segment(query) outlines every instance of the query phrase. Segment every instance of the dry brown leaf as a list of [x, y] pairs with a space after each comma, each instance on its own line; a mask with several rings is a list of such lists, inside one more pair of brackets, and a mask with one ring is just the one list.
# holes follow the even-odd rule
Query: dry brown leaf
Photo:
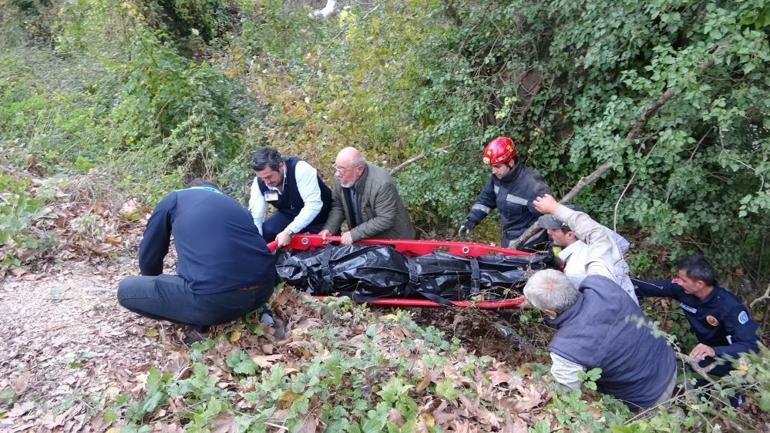
[[210, 429], [212, 433], [238, 433], [238, 426], [235, 422], [235, 415], [231, 413], [221, 413], [211, 421]]
[[455, 413], [446, 411], [448, 404], [445, 400], [441, 399], [441, 403], [432, 413], [436, 423], [441, 426], [446, 426], [452, 421], [456, 420], [459, 416]]
[[480, 405], [478, 401], [472, 401], [463, 394], [459, 394], [459, 399], [462, 404], [469, 412], [471, 416], [475, 417], [478, 421], [496, 428], [500, 426], [500, 420], [499, 416]]
[[548, 397], [548, 392], [545, 384], [534, 381], [527, 381], [526, 384], [523, 384], [517, 388], [522, 396], [515, 404], [513, 410], [517, 413], [525, 412], [546, 402]]
[[6, 414], [7, 418], [17, 418], [25, 414], [35, 408], [35, 404], [32, 402], [26, 401], [28, 402], [19, 402], [14, 405], [10, 411]]
[[10, 270], [10, 273], [15, 277], [20, 277], [28, 272], [27, 271], [27, 270], [20, 268], [14, 268]]
[[12, 387], [18, 396], [25, 392], [29, 385], [29, 381], [31, 376], [31, 371], [25, 371], [18, 376], [12, 380]]
[[184, 429], [178, 424], [174, 423], [157, 423], [153, 425], [153, 433], [183, 433]]
[[506, 420], [504, 425], [500, 431], [500, 433], [528, 433], [528, 427], [526, 423], [522, 419], [515, 415], [512, 417], [508, 414], [506, 414]]
[[398, 409], [394, 408], [393, 408], [389, 411], [388, 420], [389, 421], [393, 423], [397, 426], [399, 427], [403, 426], [404, 422], [404, 419], [401, 413]]
[[278, 354], [272, 355], [261, 355], [251, 356], [252, 360], [261, 368], [269, 368], [278, 360], [282, 359], [284, 355]]
[[495, 370], [488, 373], [489, 378], [492, 385], [496, 386], [502, 383], [509, 383], [511, 379], [511, 375], [504, 371], [499, 368]]
[[116, 234], [110, 234], [112, 235], [108, 235], [105, 237], [105, 241], [109, 244], [120, 246], [123, 244], [123, 240], [121, 236]]
[[288, 287], [284, 287], [281, 292], [278, 296], [274, 297], [271, 303], [272, 308], [276, 309], [288, 303], [291, 298], [295, 296], [294, 290]]
[[314, 433], [317, 431], [318, 423], [318, 418], [313, 415], [309, 415], [304, 418], [302, 426], [295, 432], [300, 433]]
[[432, 382], [434, 379], [431, 374], [426, 372], [428, 374], [424, 374], [422, 379], [415, 389], [415, 391], [419, 394], [426, 390]]

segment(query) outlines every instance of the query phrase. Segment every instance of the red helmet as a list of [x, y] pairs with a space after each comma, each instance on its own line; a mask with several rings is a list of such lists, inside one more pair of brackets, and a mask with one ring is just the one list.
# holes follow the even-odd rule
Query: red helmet
[[495, 166], [507, 163], [517, 156], [517, 152], [514, 143], [509, 137], [498, 137], [494, 139], [485, 147], [483, 155], [483, 162], [488, 165]]

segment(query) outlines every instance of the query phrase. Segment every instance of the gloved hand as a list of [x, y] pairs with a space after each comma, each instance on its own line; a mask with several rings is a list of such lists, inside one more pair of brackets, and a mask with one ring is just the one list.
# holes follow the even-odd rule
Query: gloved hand
[[458, 237], [463, 238], [467, 237], [469, 234], [472, 228], [466, 223], [462, 225], [461, 225], [458, 230]]

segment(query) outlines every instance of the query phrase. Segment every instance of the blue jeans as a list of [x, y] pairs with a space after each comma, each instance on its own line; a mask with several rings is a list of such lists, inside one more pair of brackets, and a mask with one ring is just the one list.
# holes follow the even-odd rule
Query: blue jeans
[[130, 276], [123, 279], [119, 284], [117, 295], [120, 305], [143, 316], [159, 320], [165, 320], [194, 326], [199, 328], [232, 321], [264, 305], [274, 290], [232, 291], [222, 293], [201, 295], [193, 293], [184, 279], [175, 275], [162, 274], [158, 276]]
[[[277, 211], [264, 221], [262, 228], [263, 237], [266, 243], [272, 242], [278, 234], [281, 232], [295, 219], [287, 214], [280, 211]], [[312, 223], [303, 229], [303, 232], [315, 234], [323, 230], [324, 222], [320, 223]]]

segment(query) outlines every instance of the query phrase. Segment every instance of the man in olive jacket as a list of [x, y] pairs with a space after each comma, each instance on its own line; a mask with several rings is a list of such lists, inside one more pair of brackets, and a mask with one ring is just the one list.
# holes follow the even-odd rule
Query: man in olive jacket
[[348, 147], [340, 151], [335, 160], [335, 180], [332, 192], [332, 206], [324, 229], [319, 233], [324, 239], [330, 235], [339, 233], [344, 219], [347, 223], [349, 229], [341, 234], [341, 242], [346, 245], [365, 238], [415, 239], [415, 230], [411, 223], [408, 212], [402, 201], [391, 176], [386, 170], [366, 162], [360, 152], [356, 148]]

